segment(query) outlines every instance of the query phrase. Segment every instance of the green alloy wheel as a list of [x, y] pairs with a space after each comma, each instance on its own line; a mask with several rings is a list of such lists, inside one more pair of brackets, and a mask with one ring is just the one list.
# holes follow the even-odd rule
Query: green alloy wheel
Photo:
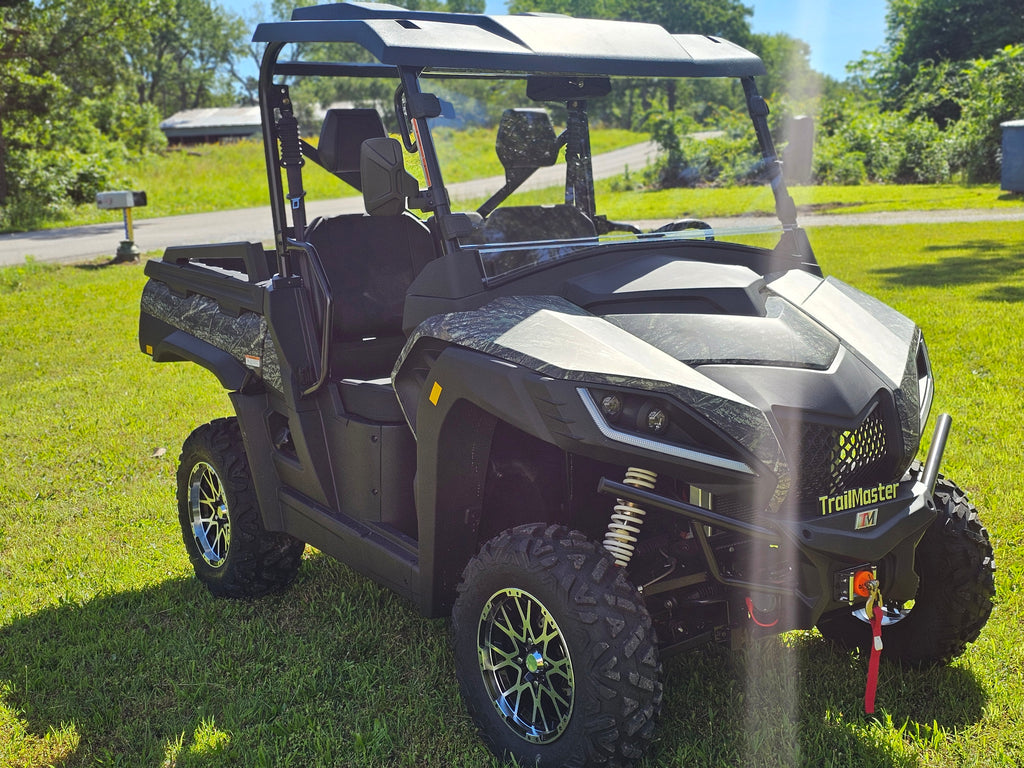
[[188, 510], [192, 531], [197, 549], [208, 566], [215, 569], [221, 567], [225, 564], [230, 544], [230, 519], [226, 495], [219, 476], [214, 468], [208, 462], [200, 461], [193, 466], [188, 481]]
[[504, 588], [495, 593], [485, 605], [479, 622], [478, 651], [484, 686], [491, 701], [506, 724], [524, 740], [538, 744], [550, 743], [561, 736], [569, 723], [573, 708], [575, 686], [572, 665], [565, 638], [550, 612], [537, 598], [520, 589]]
[[565, 527], [530, 524], [505, 531], [486, 543], [465, 569], [453, 613], [453, 640], [456, 670], [464, 700], [483, 737], [495, 752], [529, 766], [626, 766], [639, 758], [651, 737], [662, 697], [661, 670], [651, 619], [636, 589], [602, 546]]

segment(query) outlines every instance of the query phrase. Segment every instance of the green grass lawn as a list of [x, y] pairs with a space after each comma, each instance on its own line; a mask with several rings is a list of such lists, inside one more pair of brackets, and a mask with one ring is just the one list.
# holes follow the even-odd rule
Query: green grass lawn
[[[248, 140], [224, 145], [212, 144], [173, 148], [159, 154], [149, 154], [126, 165], [121, 172], [125, 187], [147, 190], [148, 206], [133, 211], [136, 219], [264, 206], [268, 205], [268, 187], [262, 140]], [[503, 174], [503, 170], [495, 154], [493, 130], [478, 129], [463, 133], [459, 140], [459, 146], [467, 160], [446, 168], [446, 182], [450, 183]], [[355, 190], [310, 162], [305, 166], [303, 182], [310, 199], [329, 199], [358, 194]], [[593, 133], [593, 152], [605, 152], [647, 140], [647, 135], [623, 130], [599, 129]], [[52, 222], [51, 226], [60, 227], [120, 220], [120, 211], [99, 211], [94, 204], [75, 207], [63, 220]], [[406, 159], [407, 170], [422, 181], [423, 175], [418, 163]], [[450, 133], [441, 130], [438, 143], [443, 148], [450, 143]]]
[[[174, 473], [179, 446], [192, 427], [229, 412], [229, 401], [210, 374], [191, 364], [154, 364], [136, 349], [136, 328], [142, 267], [48, 266], [30, 264], [0, 270], [0, 433], [0, 766], [402, 766], [494, 766], [457, 698], [444, 621], [422, 619], [407, 603], [309, 548], [297, 582], [288, 592], [250, 603], [213, 600], [192, 576], [175, 518]], [[666, 663], [666, 696], [656, 744], [644, 766], [814, 766], [896, 768], [915, 766], [1019, 766], [1024, 764], [1024, 595], [1024, 540], [1020, 405], [1024, 398], [1024, 223], [985, 224], [816, 229], [811, 236], [825, 270], [880, 297], [914, 318], [925, 330], [937, 376], [936, 412], [948, 411], [955, 421], [943, 469], [970, 492], [992, 534], [998, 566], [996, 610], [978, 642], [950, 667], [920, 672], [882, 665], [877, 719], [862, 712], [866, 660], [832, 650], [814, 631], [765, 640], [740, 653], [706, 648]]]
[[[148, 206], [134, 211], [135, 219], [264, 206], [268, 205], [267, 183], [262, 144], [259, 140], [220, 145], [200, 145], [144, 156], [122, 170], [124, 186], [148, 191]], [[996, 184], [971, 186], [947, 185], [869, 185], [849, 187], [811, 186], [791, 189], [795, 200], [804, 212], [823, 211], [835, 213], [973, 208], [1022, 209], [1024, 197], [1003, 193]], [[601, 213], [622, 220], [725, 216], [755, 213], [773, 213], [774, 205], [768, 186], [637, 191], [621, 191], [622, 179], [605, 179], [596, 184]], [[493, 147], [493, 133], [482, 129], [465, 133], [460, 141], [465, 161], [445, 166], [446, 182], [450, 183], [503, 174]], [[329, 199], [355, 194], [353, 189], [309, 163], [303, 179], [310, 200]], [[598, 154], [647, 140], [647, 135], [623, 130], [595, 129], [592, 138], [592, 152]], [[92, 204], [76, 207], [64, 219], [50, 223], [54, 227], [121, 221], [120, 211], [100, 211]], [[522, 204], [561, 198], [552, 190], [520, 194], [516, 199]], [[407, 161], [407, 169], [422, 181], [422, 171], [415, 162]], [[437, 138], [442, 150], [451, 137], [442, 130]], [[630, 169], [634, 182], [640, 169]], [[644, 210], [644, 216], [637, 216], [638, 207]]]
[[[858, 186], [813, 186], [791, 187], [790, 191], [802, 214], [819, 212], [840, 214], [952, 209], [995, 209], [1024, 210], [1024, 197], [1002, 192], [997, 185], [886, 185], [874, 184]], [[656, 191], [614, 191], [612, 180], [599, 182], [598, 196], [611, 218], [620, 218], [641, 207], [651, 219], [715, 216], [734, 216], [755, 213], [774, 214], [774, 199], [768, 186], [660, 190]]]

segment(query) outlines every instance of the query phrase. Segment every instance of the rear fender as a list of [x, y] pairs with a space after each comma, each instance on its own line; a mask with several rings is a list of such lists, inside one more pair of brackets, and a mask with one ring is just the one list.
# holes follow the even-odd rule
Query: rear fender
[[[268, 330], [264, 316], [249, 307], [239, 306], [227, 310], [218, 299], [196, 292], [178, 291], [162, 280], [151, 278], [144, 287], [140, 304], [139, 337], [140, 349], [158, 362], [184, 360], [192, 361], [212, 371], [227, 390], [240, 390], [262, 379], [279, 389], [280, 372], [272, 345], [267, 344]], [[255, 304], [261, 290], [257, 287], [250, 287], [249, 304]], [[220, 278], [220, 282], [227, 286], [246, 286], [240, 281]]]
[[247, 389], [255, 379], [251, 371], [228, 353], [184, 331], [146, 314], [141, 314], [140, 319], [139, 341], [141, 350], [150, 355], [155, 362], [168, 362], [189, 361], [204, 367], [215, 375], [222, 387], [230, 391], [241, 391]]

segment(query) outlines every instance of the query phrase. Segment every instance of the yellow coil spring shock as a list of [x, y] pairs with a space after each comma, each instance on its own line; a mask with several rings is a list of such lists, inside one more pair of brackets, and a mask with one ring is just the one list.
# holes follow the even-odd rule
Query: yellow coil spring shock
[[[613, 557], [617, 566], [626, 567], [633, 555], [638, 534], [646, 511], [631, 501], [617, 499], [617, 503], [614, 507], [603, 544], [605, 548]], [[658, 473], [634, 467], [629, 467], [623, 481], [625, 485], [648, 490], [654, 490]]]

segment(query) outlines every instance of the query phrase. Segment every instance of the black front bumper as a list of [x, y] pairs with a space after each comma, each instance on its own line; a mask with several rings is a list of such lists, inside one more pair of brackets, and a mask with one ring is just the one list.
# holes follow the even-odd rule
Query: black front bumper
[[[935, 517], [930, 490], [913, 471], [892, 489], [893, 498], [877, 503], [853, 507], [819, 517], [787, 520], [774, 516], [760, 521], [760, 525], [736, 520], [690, 504], [605, 479], [598, 484], [600, 491], [640, 505], [659, 508], [682, 515], [695, 523], [694, 531], [704, 551], [710, 575], [726, 587], [745, 595], [766, 594], [779, 596], [784, 607], [774, 631], [813, 627], [823, 613], [850, 606], [849, 593], [836, 588], [841, 575], [860, 566], [875, 568], [887, 600], [902, 601], [912, 599], [917, 591], [918, 579], [914, 566], [914, 553], [918, 543]], [[762, 546], [774, 548], [792, 564], [793, 579], [788, 583], [768, 583], [734, 577], [721, 568], [706, 528], [729, 531]]]

